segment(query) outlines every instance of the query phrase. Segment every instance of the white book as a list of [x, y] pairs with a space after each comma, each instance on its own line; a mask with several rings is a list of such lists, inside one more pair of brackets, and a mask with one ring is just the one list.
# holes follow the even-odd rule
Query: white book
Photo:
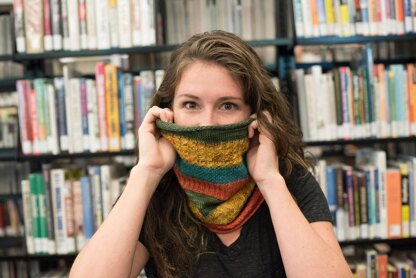
[[[142, 45], [142, 37], [141, 16], [141, 0], [132, 0], [132, 43], [134, 46], [138, 46]], [[168, 33], [167, 36], [167, 41], [169, 44], [169, 38], [172, 33], [168, 32], [172, 26], [172, 25], [167, 24]], [[169, 20], [170, 17], [169, 14], [172, 10], [167, 9], [167, 19]], [[165, 4], [167, 5], [172, 2], [170, 1], [169, 1]]]
[[131, 0], [118, 0], [117, 6], [118, 10], [118, 27], [119, 41], [119, 45], [121, 48], [125, 48], [132, 47], [132, 23], [131, 25], [132, 19], [132, 15], [131, 17], [132, 11]]
[[97, 48], [97, 38], [96, 17], [96, 13], [95, 0], [86, 0], [86, 4], [87, 24], [88, 47], [91, 51]]
[[316, 115], [316, 109], [314, 104], [315, 100], [313, 95], [315, 91], [314, 86], [314, 82], [313, 77], [311, 74], [307, 74], [304, 76], [305, 82], [305, 88], [309, 88], [305, 90], [306, 97], [307, 103], [306, 101], [307, 106], [308, 116], [308, 127], [309, 131], [308, 134], [308, 138], [310, 141], [314, 141], [318, 140], [317, 122]]
[[33, 233], [32, 211], [30, 185], [28, 180], [26, 179], [25, 179], [21, 181], [22, 199], [23, 211], [24, 219], [25, 237], [27, 252], [29, 254], [35, 254], [34, 240]]
[[80, 38], [80, 29], [79, 20], [78, 5], [78, 1], [72, 0], [67, 0], [68, 14], [69, 39], [70, 45], [70, 50], [73, 51], [78, 51], [81, 49]]
[[49, 149], [52, 153], [53, 154], [58, 154], [59, 152], [59, 146], [58, 142], [59, 138], [58, 139], [57, 124], [56, 102], [56, 96], [54, 88], [54, 86], [50, 84], [46, 84], [46, 91], [48, 100], [49, 108], [49, 116], [48, 121], [49, 119], [50, 133], [48, 137], [48, 143]]
[[[141, 3], [141, 12], [142, 42], [143, 45], [152, 45], [156, 44], [156, 40], [155, 17], [154, 0], [142, 0]], [[184, 34], [184, 32], [183, 32], [179, 34]]]
[[84, 233], [83, 209], [82, 206], [82, 197], [81, 184], [79, 179], [77, 179], [72, 182], [72, 191], [73, 201], [74, 213], [75, 227], [75, 231], [76, 249], [78, 252], [82, 250], [86, 243], [86, 239]]
[[90, 148], [90, 152], [96, 152], [101, 150], [100, 143], [99, 131], [98, 122], [98, 114], [97, 97], [97, 93], [95, 85], [95, 81], [91, 80], [87, 80], [87, 95], [88, 103], [87, 101], [88, 118], [89, 144]]
[[98, 49], [109, 49], [110, 47], [110, 34], [109, 17], [109, 13], [108, 2], [104, 0], [96, 0], [95, 2], [96, 14], [96, 23], [97, 45]]
[[100, 174], [101, 174], [100, 178], [102, 201], [103, 219], [105, 219], [108, 215], [110, 211], [112, 206], [111, 199], [111, 192], [110, 188], [111, 182], [111, 171], [112, 166], [108, 165], [102, 165], [100, 168]]
[[72, 110], [71, 100], [70, 95], [71, 97], [71, 93], [70, 79], [72, 74], [71, 72], [70, 65], [64, 65], [63, 68], [63, 76], [65, 92], [65, 100], [66, 118], [67, 132], [67, 136], [61, 137], [61, 142], [61, 146], [65, 146], [62, 143], [66, 144], [67, 149], [69, 153], [73, 153], [73, 146], [72, 137], [73, 131], [71, 121], [72, 123], [72, 114], [71, 110]]
[[71, 125], [72, 135], [71, 133], [72, 145], [72, 153], [80, 153], [84, 151], [82, 139], [83, 138], [82, 127], [82, 115], [81, 108], [80, 85], [80, 80], [77, 78], [72, 78], [69, 80], [70, 86], [69, 97], [71, 104], [71, 122], [68, 123]]
[[412, 18], [412, 28], [414, 33], [416, 33], [416, 0], [411, 0], [411, 4]]
[[312, 17], [311, 12], [310, 1], [308, 0], [301, 0], [302, 15], [303, 23], [304, 36], [307, 38], [311, 37], [313, 36], [313, 32]]
[[79, 30], [80, 48], [84, 50], [89, 48], [88, 33], [87, 20], [87, 13], [86, 0], [78, 0], [78, 6], [79, 12], [78, 16], [79, 20]]
[[[118, 20], [119, 22], [118, 15], [118, 0], [108, 0], [108, 13], [110, 36], [110, 46], [113, 48], [118, 48], [119, 46], [119, 31]], [[124, 33], [120, 33], [120, 35], [125, 35]]]

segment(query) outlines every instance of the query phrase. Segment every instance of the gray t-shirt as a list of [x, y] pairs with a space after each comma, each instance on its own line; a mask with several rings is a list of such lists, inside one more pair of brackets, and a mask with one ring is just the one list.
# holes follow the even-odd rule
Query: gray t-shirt
[[[286, 277], [284, 268], [278, 245], [267, 204], [264, 202], [250, 220], [244, 224], [240, 236], [234, 243], [227, 247], [221, 241], [214, 233], [209, 233], [207, 251], [200, 259], [193, 269], [193, 277], [203, 278], [206, 277], [236, 277], [240, 278], [247, 277]], [[306, 218], [309, 222], [324, 221], [332, 222], [332, 219], [327, 202], [319, 185], [313, 176], [308, 172], [305, 176], [302, 170], [298, 169], [293, 171], [291, 175], [286, 181], [289, 190], [295, 199], [299, 207]], [[147, 277], [157, 277], [152, 260], [149, 261], [145, 268]]]

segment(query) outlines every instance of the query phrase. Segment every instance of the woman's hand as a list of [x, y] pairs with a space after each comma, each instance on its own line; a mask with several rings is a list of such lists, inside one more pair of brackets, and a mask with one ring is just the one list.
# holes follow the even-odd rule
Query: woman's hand
[[[278, 177], [278, 179], [283, 179], [279, 172], [278, 157], [275, 145], [271, 139], [272, 137], [269, 131], [263, 126], [259, 125], [257, 119], [248, 126], [248, 135], [251, 140], [249, 149], [247, 153], [248, 168], [251, 175], [261, 190], [263, 185], [274, 183]], [[265, 112], [265, 116], [271, 121], [270, 113]], [[257, 118], [255, 114], [250, 117]]]
[[173, 167], [176, 155], [176, 153], [173, 147], [165, 138], [161, 137], [160, 133], [156, 125], [156, 120], [159, 119], [166, 122], [173, 122], [173, 113], [170, 109], [166, 108], [163, 109], [154, 105], [147, 113], [138, 131], [138, 138], [139, 156], [138, 167], [143, 167], [152, 173], [162, 176]]

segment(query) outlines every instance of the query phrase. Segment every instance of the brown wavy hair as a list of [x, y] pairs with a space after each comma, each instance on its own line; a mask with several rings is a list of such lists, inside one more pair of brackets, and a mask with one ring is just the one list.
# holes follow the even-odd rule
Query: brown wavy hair
[[[185, 42], [172, 54], [170, 62], [160, 87], [153, 98], [152, 104], [163, 108], [171, 106], [175, 94], [175, 90], [180, 81], [184, 69], [190, 64], [196, 61], [200, 61], [217, 64], [227, 69], [231, 75], [240, 85], [243, 91], [245, 101], [251, 108], [252, 113], [257, 113], [258, 123], [270, 131], [274, 143], [280, 160], [280, 169], [283, 176], [288, 178], [294, 166], [298, 165], [306, 169], [308, 165], [304, 157], [301, 133], [293, 121], [287, 98], [275, 88], [268, 73], [264, 68], [261, 60], [254, 50], [245, 42], [234, 34], [222, 31], [212, 31], [195, 35]], [[150, 254], [152, 260], [160, 277], [182, 277], [191, 275], [192, 266], [203, 252], [206, 246], [206, 230], [199, 221], [195, 219], [188, 208], [185, 193], [179, 185], [174, 173], [170, 171], [165, 175], [152, 198], [148, 207], [142, 231], [144, 243]], [[267, 120], [266, 116], [259, 111], [267, 111], [272, 117], [272, 121]]]

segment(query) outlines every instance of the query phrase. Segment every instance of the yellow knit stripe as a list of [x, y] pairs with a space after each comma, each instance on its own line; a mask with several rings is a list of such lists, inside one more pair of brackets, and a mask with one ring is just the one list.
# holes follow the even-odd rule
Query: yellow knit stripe
[[201, 221], [208, 224], [225, 225], [233, 221], [237, 217], [247, 201], [255, 187], [254, 181], [248, 184], [244, 187], [237, 193], [228, 200], [221, 204], [216, 208], [207, 216], [203, 216], [196, 205], [189, 199], [188, 203], [191, 210], [198, 219], [201, 219]]
[[181, 158], [188, 163], [198, 166], [208, 168], [221, 168], [238, 166], [243, 163], [243, 158], [242, 154], [248, 150], [249, 144], [247, 138], [216, 144], [205, 144], [195, 140], [176, 135], [166, 133], [164, 136], [168, 141], [170, 141], [175, 148]]

